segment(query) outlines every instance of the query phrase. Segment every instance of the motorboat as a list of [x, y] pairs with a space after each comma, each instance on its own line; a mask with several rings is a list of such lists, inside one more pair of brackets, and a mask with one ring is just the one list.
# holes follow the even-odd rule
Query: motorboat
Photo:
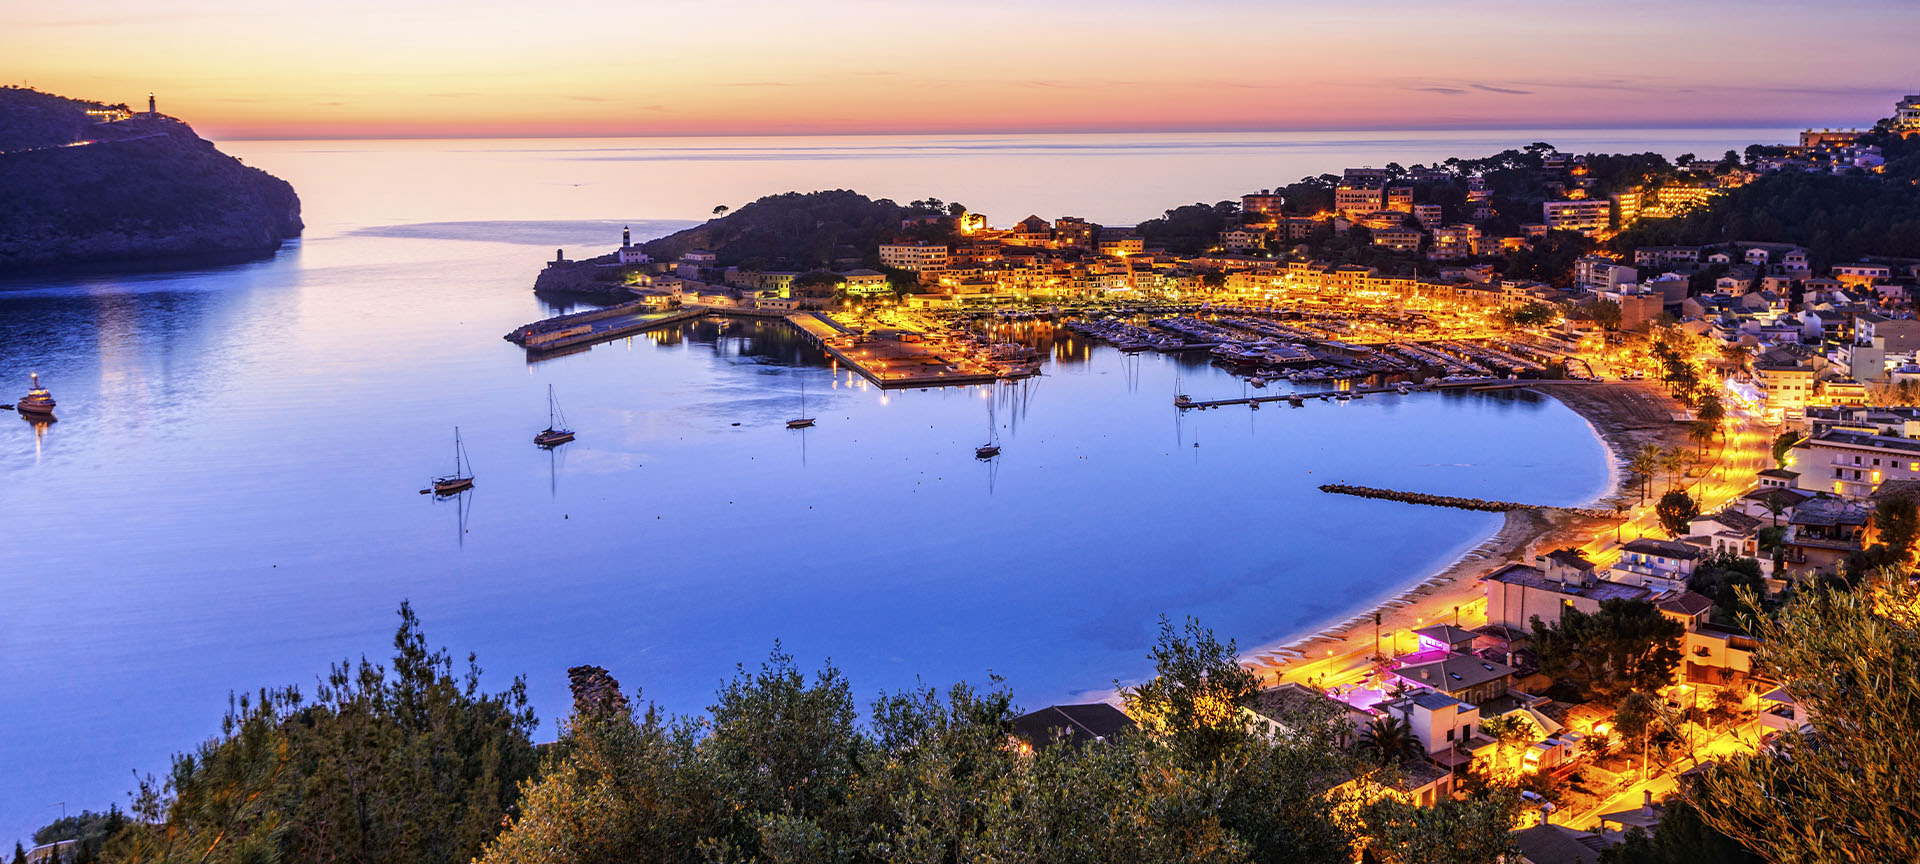
[[30, 373], [32, 382], [30, 391], [15, 404], [16, 410], [23, 414], [46, 416], [52, 416], [56, 404], [48, 389], [40, 384], [37, 373]]

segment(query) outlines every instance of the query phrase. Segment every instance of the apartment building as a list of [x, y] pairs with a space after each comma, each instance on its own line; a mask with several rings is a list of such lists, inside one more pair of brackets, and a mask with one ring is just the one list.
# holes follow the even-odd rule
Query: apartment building
[[1543, 219], [1551, 230], [1564, 230], [1575, 231], [1589, 236], [1607, 229], [1611, 220], [1611, 202], [1604, 199], [1586, 199], [1578, 200], [1543, 201]]
[[878, 256], [884, 266], [927, 274], [936, 274], [946, 269], [950, 259], [949, 249], [946, 245], [917, 241], [906, 243], [883, 244], [878, 247]]

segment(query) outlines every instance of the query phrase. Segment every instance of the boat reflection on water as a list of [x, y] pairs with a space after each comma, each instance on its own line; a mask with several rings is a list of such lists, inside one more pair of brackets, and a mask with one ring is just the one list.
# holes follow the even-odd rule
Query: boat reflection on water
[[457, 545], [463, 548], [466, 534], [470, 533], [469, 523], [475, 491], [470, 487], [464, 490], [448, 494], [435, 494], [431, 500], [437, 505], [442, 503], [451, 504], [456, 514], [456, 535]]
[[35, 451], [35, 464], [40, 464], [42, 458], [45, 441], [49, 428], [58, 419], [50, 414], [42, 415], [28, 414], [22, 413], [20, 418], [29, 423], [33, 428]]

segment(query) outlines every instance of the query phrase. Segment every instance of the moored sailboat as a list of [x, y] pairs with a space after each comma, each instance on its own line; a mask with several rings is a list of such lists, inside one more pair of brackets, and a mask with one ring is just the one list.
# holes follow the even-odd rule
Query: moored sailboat
[[1000, 454], [1001, 448], [997, 433], [997, 425], [994, 409], [994, 401], [991, 393], [989, 393], [989, 439], [987, 443], [975, 448], [976, 458], [984, 460], [994, 458]]
[[534, 442], [541, 447], [551, 448], [573, 440], [576, 434], [566, 427], [564, 416], [559, 410], [553, 388], [550, 383], [549, 388], [549, 426], [534, 436]]
[[804, 381], [802, 381], [800, 387], [800, 412], [801, 416], [787, 421], [786, 425], [788, 429], [799, 429], [813, 426], [815, 422], [814, 418], [806, 417]]
[[466, 456], [458, 427], [455, 427], [455, 449], [456, 463], [453, 473], [436, 477], [432, 481], [432, 489], [436, 495], [451, 495], [472, 488], [474, 484], [470, 463]]

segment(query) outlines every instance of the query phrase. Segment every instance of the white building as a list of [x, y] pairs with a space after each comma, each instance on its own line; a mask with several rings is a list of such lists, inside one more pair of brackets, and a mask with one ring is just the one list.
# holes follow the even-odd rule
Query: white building
[[950, 259], [950, 250], [946, 245], [926, 242], [883, 244], [878, 247], [878, 255], [882, 265], [896, 269], [909, 270], [919, 273], [938, 273], [947, 269]]

